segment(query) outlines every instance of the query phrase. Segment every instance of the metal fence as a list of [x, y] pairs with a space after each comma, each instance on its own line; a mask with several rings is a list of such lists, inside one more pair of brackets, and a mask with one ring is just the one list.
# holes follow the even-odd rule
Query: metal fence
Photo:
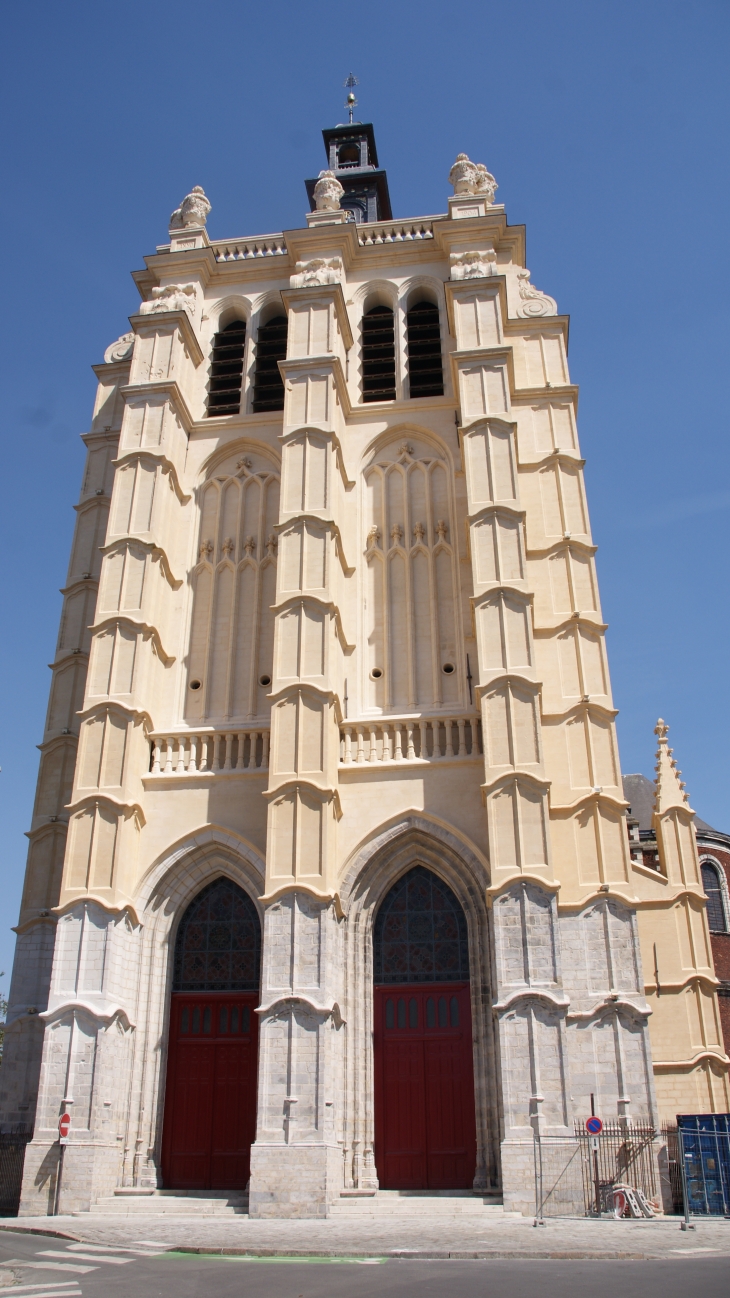
[[639, 1191], [645, 1201], [659, 1208], [656, 1162], [653, 1143], [657, 1133], [652, 1124], [631, 1124], [605, 1123], [600, 1136], [591, 1136], [576, 1123], [574, 1137], [534, 1135], [534, 1155], [536, 1220], [548, 1216], [597, 1216], [615, 1211], [614, 1189], [619, 1186], [627, 1186]]
[[19, 1206], [26, 1146], [32, 1138], [32, 1128], [21, 1124], [6, 1130], [0, 1129], [0, 1216], [16, 1216]]

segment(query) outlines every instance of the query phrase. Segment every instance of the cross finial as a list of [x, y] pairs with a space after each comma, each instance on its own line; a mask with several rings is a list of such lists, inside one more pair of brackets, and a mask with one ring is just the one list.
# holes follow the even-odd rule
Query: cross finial
[[343, 84], [348, 91], [345, 106], [349, 112], [349, 124], [353, 124], [353, 115], [354, 109], [357, 105], [357, 101], [354, 92], [354, 87], [358, 84], [358, 80], [351, 71]]

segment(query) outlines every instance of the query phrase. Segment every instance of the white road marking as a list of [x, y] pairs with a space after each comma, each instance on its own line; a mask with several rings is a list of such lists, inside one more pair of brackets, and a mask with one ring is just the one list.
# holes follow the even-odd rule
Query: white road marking
[[67, 1246], [67, 1251], [79, 1253], [109, 1253], [116, 1254], [129, 1253], [139, 1256], [150, 1257], [156, 1254], [149, 1248], [136, 1248], [124, 1246], [115, 1246], [84, 1243], [75, 1243]]
[[133, 1241], [134, 1244], [147, 1246], [150, 1247], [159, 1247], [165, 1249], [171, 1248], [174, 1246], [167, 1242], [155, 1241], [145, 1240], [147, 1241]]
[[[3, 1266], [8, 1267], [25, 1267], [29, 1268], [71, 1272], [85, 1274], [99, 1268], [95, 1266], [85, 1266], [71, 1265], [67, 1263], [41, 1262], [30, 1261], [23, 1259], [7, 1259], [3, 1261]], [[61, 1254], [61, 1256], [67, 1256], [67, 1254]]]
[[[104, 1256], [83, 1252], [77, 1252], [73, 1255], [85, 1260], [102, 1262], [112, 1264], [126, 1264], [132, 1262], [134, 1258], [114, 1256]], [[37, 1256], [59, 1258], [68, 1258], [68, 1252], [64, 1250], [39, 1250]]]
[[81, 1293], [76, 1280], [69, 1282], [55, 1282], [48, 1284], [12, 1286], [0, 1288], [0, 1295], [9, 1294], [20, 1294], [35, 1295], [35, 1298], [46, 1298], [46, 1291], [52, 1288], [54, 1293], [62, 1290], [72, 1298]]
[[[81, 1298], [82, 1292], [80, 1288], [64, 1289], [41, 1287], [30, 1287], [14, 1286], [11, 1288], [0, 1288], [0, 1295], [13, 1295], [20, 1294], [22, 1298], [67, 1298]], [[35, 1292], [32, 1294], [28, 1293], [28, 1288], [34, 1288]]]

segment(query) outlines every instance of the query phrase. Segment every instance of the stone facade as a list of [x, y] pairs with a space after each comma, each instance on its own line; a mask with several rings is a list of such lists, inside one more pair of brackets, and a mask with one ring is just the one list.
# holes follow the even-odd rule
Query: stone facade
[[[730, 1107], [710, 946], [690, 810], [669, 765], [663, 771], [657, 818], [661, 870], [647, 869], [630, 851], [601, 616], [566, 347], [568, 322], [525, 271], [524, 228], [509, 225], [487, 170], [463, 157], [447, 215], [410, 222], [359, 223], [322, 204], [304, 228], [260, 239], [210, 241], [205, 224], [210, 204], [197, 188], [174, 213], [169, 239], [134, 277], [144, 304], [96, 371], [99, 381], [44, 738], [2, 1072], [2, 1118], [36, 1123], [26, 1163], [22, 1212], [46, 1213], [56, 1193], [58, 1114], [71, 1112], [60, 1209], [84, 1208], [117, 1186], [159, 1186], [173, 942], [184, 908], [216, 875], [230, 876], [255, 899], [263, 927], [257, 1138], [252, 1150], [251, 1213], [261, 1216], [324, 1216], [342, 1191], [375, 1189], [372, 932], [377, 907], [404, 870], [421, 863], [449, 884], [464, 909], [469, 937], [477, 1142], [476, 1189], [504, 1190], [505, 1205], [530, 1203], [532, 1130], [569, 1135], [594, 1098], [605, 1117], [658, 1119], [685, 1110]], [[395, 399], [363, 402], [361, 320], [374, 303], [394, 312]], [[421, 301], [439, 310], [443, 395], [410, 398], [407, 312]], [[209, 417], [210, 355], [230, 322], [246, 321], [240, 414]], [[258, 331], [283, 309], [289, 318], [281, 411], [253, 411]]]

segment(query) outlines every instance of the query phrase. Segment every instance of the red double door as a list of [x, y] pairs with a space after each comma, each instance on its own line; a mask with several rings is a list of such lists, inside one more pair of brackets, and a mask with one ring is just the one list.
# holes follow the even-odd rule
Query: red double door
[[258, 1026], [255, 1008], [259, 997], [254, 993], [175, 993], [172, 997], [168, 1065], [163, 1134], [162, 1169], [166, 1188], [245, 1190], [250, 1174], [250, 1148], [255, 1138]]
[[471, 1186], [475, 1172], [476, 1146], [470, 994], [468, 984], [443, 984], [376, 987], [374, 1002], [375, 1090], [375, 1159], [381, 1186], [385, 1189], [464, 1189]]

